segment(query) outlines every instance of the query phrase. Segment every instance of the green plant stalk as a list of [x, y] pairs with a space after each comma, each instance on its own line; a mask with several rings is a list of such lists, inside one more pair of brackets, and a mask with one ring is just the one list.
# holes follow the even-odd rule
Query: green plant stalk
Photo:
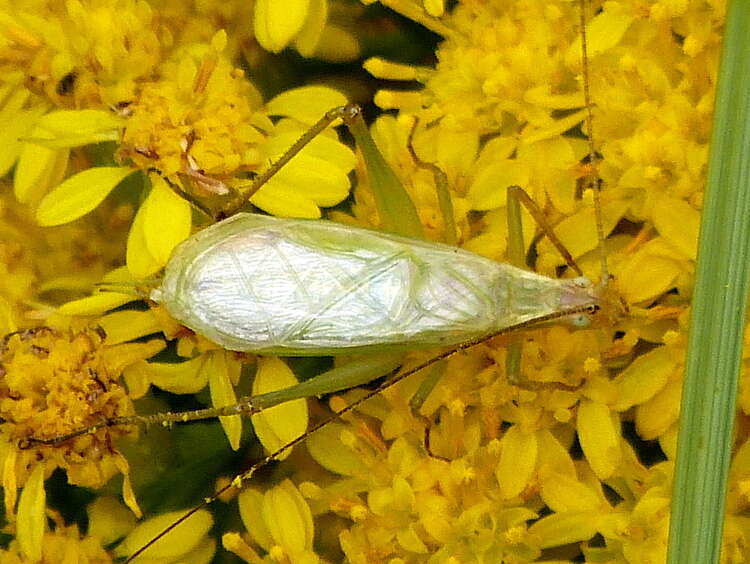
[[699, 563], [708, 564], [719, 562], [737, 390], [740, 367], [748, 290], [748, 266], [750, 262], [750, 74], [750, 8], [747, 0], [734, 0], [729, 7], [719, 78], [705, 201], [698, 252], [697, 275], [690, 330], [672, 501], [668, 559], [669, 564]]

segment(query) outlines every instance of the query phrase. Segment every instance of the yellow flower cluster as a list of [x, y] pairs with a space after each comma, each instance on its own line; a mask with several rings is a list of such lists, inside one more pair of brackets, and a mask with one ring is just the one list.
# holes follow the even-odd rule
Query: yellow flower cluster
[[83, 536], [76, 525], [66, 527], [64, 521], [59, 515], [55, 515], [56, 527], [54, 531], [44, 533], [41, 553], [27, 552], [27, 548], [21, 540], [13, 539], [7, 549], [0, 554], [0, 563], [5, 564], [22, 564], [30, 562], [64, 562], [71, 554], [76, 556], [78, 562], [83, 562], [91, 564], [109, 564], [114, 561], [104, 548], [100, 540], [93, 536]]
[[[42, 486], [45, 477], [58, 467], [65, 469], [70, 483], [100, 489], [116, 472], [124, 475], [123, 496], [134, 512], [140, 513], [130, 484], [128, 460], [112, 445], [116, 438], [129, 432], [124, 428], [104, 429], [58, 444], [31, 444], [26, 448], [19, 448], [19, 443], [32, 438], [42, 439], [58, 437], [104, 419], [133, 414], [132, 402], [119, 381], [122, 372], [129, 364], [152, 356], [163, 348], [162, 341], [106, 347], [104, 343], [105, 336], [101, 331], [83, 330], [79, 332], [59, 331], [46, 326], [8, 334], [0, 346], [0, 371], [3, 377], [0, 389], [0, 414], [3, 420], [2, 431], [3, 484], [6, 516], [15, 514], [17, 487], [24, 487], [19, 504], [18, 524], [45, 522], [44, 503], [24, 503], [24, 499], [34, 498], [29, 492]], [[40, 537], [32, 543], [34, 553], [42, 551]]]
[[[4, 174], [14, 166], [14, 189], [17, 199], [35, 209], [38, 223], [49, 226], [70, 222], [93, 210], [135, 170], [143, 174], [129, 180], [129, 190], [149, 194], [149, 184], [160, 184], [158, 177], [149, 182], [143, 173], [156, 172], [172, 184], [170, 188], [213, 217], [242, 202], [242, 192], [252, 181], [246, 177], [268, 166], [282, 151], [282, 147], [310, 126], [309, 112], [299, 111], [299, 98], [310, 97], [326, 109], [346, 102], [341, 94], [327, 87], [302, 88], [296, 96], [287, 91], [264, 106], [257, 89], [228, 57], [226, 31], [214, 27], [208, 44], [180, 35], [185, 42], [176, 45], [169, 19], [162, 19], [146, 2], [112, 0], [104, 3], [68, 2], [62, 10], [57, 2], [21, 4], [0, 8], [0, 20], [7, 22], [0, 57], [9, 66], [2, 83], [4, 91], [0, 104], [1, 141], [7, 141], [0, 168]], [[319, 206], [332, 206], [346, 198], [349, 186], [347, 174], [353, 165], [353, 158], [338, 158], [346, 148], [333, 141], [333, 156], [314, 156], [321, 174], [305, 179], [310, 166], [303, 155], [253, 197], [253, 204], [273, 214], [320, 217]], [[128, 265], [135, 277], [146, 278], [162, 267], [173, 245], [189, 235], [192, 221], [188, 203], [169, 198], [156, 186], [151, 204], [172, 220], [156, 232], [145, 210], [137, 215], [128, 245]], [[123, 166], [114, 166], [112, 155], [90, 155], [93, 143], [117, 142], [116, 156]], [[327, 20], [300, 6], [299, 23], [315, 17], [321, 34]], [[216, 21], [208, 14], [222, 11], [206, 6], [205, 18]], [[270, 115], [287, 117], [274, 125]], [[48, 111], [55, 107], [71, 107], [79, 109]]]
[[128, 120], [119, 152], [121, 160], [131, 160], [137, 167], [146, 170], [154, 168], [171, 178], [178, 173], [202, 173], [210, 177], [219, 177], [238, 171], [256, 169], [263, 161], [255, 148], [274, 127], [267, 116], [259, 111], [262, 103], [260, 95], [240, 70], [232, 67], [221, 55], [226, 43], [226, 35], [218, 34], [210, 46], [196, 46], [192, 52], [178, 51], [160, 67], [161, 80], [145, 84], [137, 100], [126, 109], [133, 116]]
[[[408, 81], [409, 87], [382, 87], [373, 98], [384, 113], [371, 126], [372, 137], [415, 204], [426, 237], [508, 261], [507, 185], [523, 186], [589, 278], [603, 277], [592, 193], [583, 187], [594, 170], [601, 174], [604, 242], [613, 291], [628, 304], [630, 314], [613, 325], [580, 331], [551, 327], [499, 338], [452, 357], [389, 390], [308, 438], [306, 453], [295, 451], [275, 486], [246, 488], [238, 497], [244, 533], [221, 531], [223, 547], [249, 562], [536, 562], [664, 562], [684, 352], [723, 12], [722, 4], [604, 1], [587, 27], [593, 122], [586, 125], [578, 5], [564, 0], [460, 1], [447, 12], [442, 0], [381, 0], [383, 4], [441, 36], [434, 65], [418, 66], [371, 57], [364, 68], [379, 80]], [[236, 208], [256, 176], [274, 162], [326, 111], [347, 101], [341, 93], [324, 85], [285, 89], [267, 102], [245, 69], [256, 70], [260, 46], [273, 54], [291, 46], [301, 55], [348, 61], [359, 54], [349, 3], [268, 0], [196, 3], [132, 0], [0, 1], [0, 146], [0, 173], [13, 173], [13, 194], [29, 211], [3, 198], [0, 219], [0, 327], [7, 336], [0, 347], [1, 462], [7, 514], [18, 516], [8, 529], [17, 539], [0, 556], [0, 562], [56, 559], [63, 550], [82, 561], [107, 562], [101, 548], [124, 538], [112, 555], [127, 558], [182, 515], [171, 510], [136, 527], [120, 503], [101, 495], [88, 507], [89, 536], [55, 515], [55, 530], [47, 530], [44, 479], [61, 466], [72, 483], [100, 489], [113, 474], [124, 474], [123, 494], [129, 508], [139, 511], [128, 468], [157, 473], [161, 459], [127, 460], [113, 440], [123, 429], [102, 429], [61, 444], [18, 449], [20, 438], [56, 436], [133, 410], [131, 400], [146, 395], [150, 385], [180, 395], [207, 393], [213, 406], [232, 404], [246, 384], [242, 367], [255, 359], [223, 350], [169, 318], [163, 308], [133, 305], [176, 246], [202, 224]], [[384, 217], [363, 162], [328, 129], [248, 200], [273, 215], [314, 218], [349, 197], [350, 175], [357, 179], [353, 202], [328, 214], [337, 221], [379, 226]], [[155, 562], [209, 562], [215, 553], [211, 515], [202, 509], [146, 553]], [[746, 561], [749, 532], [743, 516], [750, 499], [747, 432], [742, 429], [732, 470], [726, 540], [726, 562]], [[254, 433], [268, 452], [297, 437], [308, 423], [306, 402], [297, 400], [253, 416]], [[565, 264], [525, 211], [523, 230], [537, 271], [555, 277]], [[297, 379], [284, 361], [257, 359], [253, 396], [293, 385]], [[239, 449], [243, 424], [235, 414], [220, 420], [232, 449]], [[364, 395], [357, 390], [329, 400], [334, 410]], [[508, 371], [509, 355], [523, 341], [520, 369]], [[82, 296], [101, 278], [114, 291]], [[750, 385], [744, 380], [740, 405], [750, 413]], [[430, 356], [414, 352], [403, 361], [408, 369]], [[595, 142], [595, 162], [590, 162], [588, 136]], [[177, 344], [156, 361], [169, 339]]]
[[[59, 550], [98, 562], [77, 534], [68, 534], [62, 521], [47, 533], [44, 481], [57, 466], [65, 469], [70, 483], [101, 489], [114, 474], [125, 474], [123, 493], [128, 506], [138, 511], [125, 458], [113, 441], [126, 430], [105, 430], [60, 444], [18, 449], [22, 439], [54, 437], [104, 419], [133, 413], [130, 399], [145, 394], [152, 383], [177, 393], [195, 393], [209, 385], [216, 404], [232, 403], [241, 360], [182, 330], [163, 314], [131, 307], [110, 311], [137, 299], [133, 281], [152, 275], [165, 264], [173, 247], [192, 232], [193, 215], [186, 197], [201, 210], [218, 209], [249, 186], [253, 175], [263, 170], [329, 108], [347, 102], [341, 93], [323, 85], [287, 90], [265, 104], [255, 86], [237, 66], [242, 52], [251, 66], [261, 64], [252, 35], [254, 27], [263, 46], [275, 52], [290, 44], [306, 55], [329, 53], [337, 61], [357, 56], [356, 40], [340, 24], [347, 19], [342, 12], [328, 19], [326, 2], [292, 4], [280, 12], [269, 2], [244, 3], [204, 2], [194, 11], [183, 2], [124, 0], [25, 1], [0, 3], [0, 145], [0, 173], [11, 174], [14, 200], [3, 195], [0, 211], [0, 326], [6, 338], [0, 356], [3, 397], [3, 481], [7, 518], [18, 517], [8, 526], [19, 542], [0, 558], [58, 561]], [[330, 131], [253, 197], [253, 204], [277, 215], [320, 217], [320, 206], [333, 206], [347, 197], [354, 154]], [[191, 542], [166, 538], [159, 558], [209, 561], [216, 545], [204, 539], [211, 522], [208, 515], [182, 532]], [[181, 364], [144, 361], [164, 348], [163, 339], [129, 342], [162, 331], [171, 336], [183, 336], [178, 352], [196, 359]], [[131, 532], [117, 554], [129, 555], [174, 518], [166, 516]], [[56, 307], [72, 297], [84, 295], [100, 280], [126, 293], [103, 292]], [[226, 425], [236, 449], [241, 430], [236, 417]], [[110, 545], [128, 531], [121, 518], [110, 529], [121, 533], [105, 540]], [[337, 39], [348, 43], [345, 50], [333, 48]], [[126, 261], [129, 269], [110, 270]]]
[[63, 107], [88, 107], [113, 104], [133, 98], [137, 82], [152, 73], [162, 57], [161, 31], [152, 10], [147, 3], [134, 0], [107, 0], [100, 2], [75, 1], [62, 3], [20, 0], [4, 2], [0, 6], [0, 20], [3, 21], [0, 48], [4, 79], [23, 73], [23, 83], [54, 106]]
[[[342, 478], [323, 488], [307, 482], [300, 487], [317, 511], [331, 511], [352, 524], [339, 536], [348, 561], [525, 562], [541, 559], [567, 562], [583, 554], [587, 561], [664, 562], [687, 325], [709, 138], [723, 8], [718, 5], [707, 19], [702, 7], [657, 2], [649, 6], [622, 1], [605, 3], [587, 27], [593, 110], [593, 138], [603, 185], [602, 208], [608, 262], [617, 290], [630, 306], [630, 316], [612, 328], [575, 333], [559, 328], [525, 334], [520, 390], [505, 373], [505, 341], [448, 361], [438, 369], [444, 375], [418, 411], [426, 420], [415, 417], [408, 402], [419, 383], [406, 383], [359, 409], [365, 416], [308, 438], [312, 458]], [[414, 67], [371, 58], [364, 67], [379, 78], [422, 82], [421, 90], [381, 90], [374, 99], [382, 108], [399, 110], [397, 117], [380, 117], [372, 133], [415, 201], [430, 238], [446, 240], [429, 162], [446, 173], [462, 246], [501, 260], [506, 253], [505, 187], [516, 183], [527, 190], [590, 278], [599, 277], [598, 241], [590, 194], [580, 194], [580, 180], [591, 168], [580, 163], [589, 150], [575, 129], [584, 119], [577, 6], [568, 2], [464, 2], [437, 20], [425, 5], [418, 20], [443, 36], [435, 68]], [[739, 491], [726, 538], [729, 561], [743, 561], [748, 531], [738, 516], [747, 499]], [[366, 184], [359, 184], [355, 212], [360, 222], [377, 224], [377, 212]], [[537, 246], [536, 268], [551, 275], [564, 263], [551, 245], [542, 240]], [[383, 2], [411, 18], [418, 2]], [[651, 450], [657, 463], [639, 460]], [[734, 481], [744, 476], [737, 459]]]

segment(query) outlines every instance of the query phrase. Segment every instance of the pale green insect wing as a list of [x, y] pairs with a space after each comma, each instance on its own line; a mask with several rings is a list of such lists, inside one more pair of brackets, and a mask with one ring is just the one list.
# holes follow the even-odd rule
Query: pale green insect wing
[[162, 303], [177, 320], [229, 350], [285, 355], [316, 355], [454, 345], [561, 309], [561, 290], [571, 282], [551, 279], [444, 245], [425, 242], [324, 221], [282, 219], [254, 214], [239, 214], [201, 232], [179, 245], [168, 263], [162, 285], [151, 294], [154, 300]]

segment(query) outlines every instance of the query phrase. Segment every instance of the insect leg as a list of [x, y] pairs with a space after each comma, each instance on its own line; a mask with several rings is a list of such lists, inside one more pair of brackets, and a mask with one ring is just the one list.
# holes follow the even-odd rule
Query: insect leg
[[418, 239], [424, 239], [422, 227], [416, 208], [409, 195], [398, 178], [377, 147], [365, 124], [360, 112], [349, 115], [345, 121], [363, 155], [369, 179], [382, 225], [384, 230], [401, 235]]
[[[555, 312], [546, 316], [501, 329], [493, 334], [466, 342], [453, 349], [441, 353], [422, 362], [404, 371], [398, 372], [398, 368], [394, 369], [381, 384], [340, 409], [334, 412], [317, 423], [306, 432], [278, 448], [254, 464], [247, 470], [238, 475], [234, 479], [198, 505], [191, 509], [128, 557], [124, 564], [128, 564], [145, 551], [161, 538], [187, 519], [212, 503], [225, 493], [234, 488], [238, 489], [260, 469], [293, 447], [303, 442], [312, 434], [322, 429], [342, 416], [354, 410], [368, 400], [380, 394], [402, 380], [435, 364], [450, 357], [495, 337], [512, 333], [540, 323], [571, 315], [588, 310], [585, 306], [564, 311]], [[256, 396], [253, 401], [260, 402], [262, 396]]]
[[50, 438], [30, 437], [23, 439], [19, 446], [23, 449], [38, 445], [57, 445], [82, 435], [93, 433], [102, 428], [127, 425], [168, 425], [235, 415], [254, 415], [274, 406], [296, 399], [327, 394], [360, 386], [397, 370], [401, 364], [401, 354], [382, 354], [363, 358], [343, 366], [334, 368], [306, 381], [290, 387], [260, 395], [241, 398], [238, 403], [226, 406], [179, 412], [165, 412], [149, 415], [139, 415], [111, 418], [66, 434]]
[[[522, 268], [527, 268], [526, 259], [526, 249], [523, 239], [523, 233], [521, 211], [522, 204], [535, 220], [537, 224], [566, 262], [579, 276], [584, 275], [566, 247], [562, 243], [546, 220], [542, 211], [536, 203], [522, 187], [513, 185], [507, 188], [508, 255], [509, 261], [515, 266]], [[512, 339], [506, 348], [506, 360], [505, 364], [507, 377], [510, 382], [517, 385], [529, 383], [523, 382], [521, 375], [521, 366], [522, 344], [518, 339]]]
[[[526, 253], [523, 235], [520, 200], [516, 195], [520, 193], [526, 194], [521, 187], [511, 185], [507, 191], [508, 257], [512, 265], [522, 268], [526, 268]], [[518, 384], [522, 381], [521, 372], [522, 342], [516, 339], [511, 339], [506, 348], [506, 356], [505, 367], [508, 380], [514, 384]]]
[[522, 268], [525, 268], [525, 249], [523, 243], [520, 209], [521, 203], [528, 210], [543, 233], [550, 241], [568, 265], [581, 277], [583, 273], [568, 250], [559, 239], [551, 226], [546, 220], [542, 211], [524, 189], [518, 186], [508, 186], [507, 191], [509, 234], [509, 245], [508, 252], [511, 263]]
[[249, 398], [257, 412], [291, 400], [329, 394], [363, 385], [394, 372], [401, 366], [402, 354], [380, 354], [376, 356], [368, 356], [332, 369], [298, 384], [290, 387]]
[[182, 423], [245, 413], [252, 414], [252, 406], [241, 402], [234, 405], [217, 408], [209, 408], [180, 412], [163, 412], [150, 415], [137, 415], [117, 417], [102, 420], [92, 425], [78, 429], [66, 434], [47, 438], [37, 437], [27, 437], [20, 440], [18, 445], [20, 449], [27, 449], [39, 445], [55, 446], [77, 437], [94, 433], [98, 430], [109, 427], [134, 425], [132, 426], [168, 425], [175, 423]]
[[308, 130], [272, 164], [269, 168], [254, 179], [251, 185], [244, 190], [240, 199], [221, 212], [223, 217], [228, 217], [239, 211], [252, 196], [277, 173], [309, 143], [337, 119], [342, 119], [352, 134], [363, 156], [384, 230], [402, 235], [417, 238], [423, 238], [422, 228], [414, 205], [405, 189], [377, 147], [364, 122], [361, 108], [355, 104], [348, 104], [330, 110]]
[[290, 147], [274, 162], [263, 172], [257, 176], [249, 186], [244, 189], [238, 201], [223, 211], [223, 217], [228, 217], [238, 212], [254, 194], [274, 176], [306, 146], [337, 119], [344, 119], [348, 116], [361, 113], [361, 109], [352, 103], [347, 105], [331, 109], [327, 112], [314, 124]]
[[407, 148], [415, 162], [419, 167], [427, 169], [431, 171], [434, 179], [439, 208], [442, 216], [444, 229], [443, 238], [445, 243], [454, 246], [458, 245], [458, 236], [456, 231], [455, 216], [450, 194], [448, 187], [448, 178], [445, 172], [435, 164], [423, 161], [416, 153], [413, 146], [413, 140], [419, 121], [416, 116], [407, 141]]

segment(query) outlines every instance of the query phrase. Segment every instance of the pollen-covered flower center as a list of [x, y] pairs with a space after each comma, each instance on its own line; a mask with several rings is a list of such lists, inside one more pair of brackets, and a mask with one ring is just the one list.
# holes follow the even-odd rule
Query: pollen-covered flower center
[[4, 341], [0, 358], [0, 371], [2, 378], [0, 385], [0, 416], [7, 422], [10, 439], [18, 439], [31, 435], [38, 437], [52, 437], [63, 434], [105, 418], [132, 412], [132, 407], [124, 389], [113, 376], [112, 371], [101, 351], [103, 338], [94, 331], [68, 335], [48, 328], [39, 328], [10, 335]]

